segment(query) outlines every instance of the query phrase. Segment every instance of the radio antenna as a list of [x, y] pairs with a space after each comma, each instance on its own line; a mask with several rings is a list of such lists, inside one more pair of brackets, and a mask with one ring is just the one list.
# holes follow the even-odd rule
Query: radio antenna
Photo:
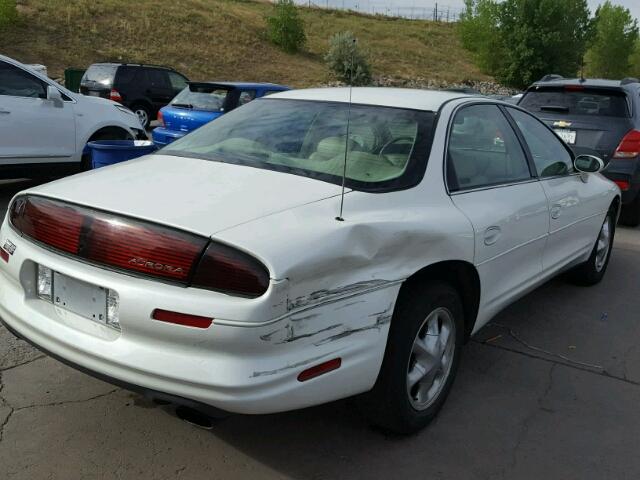
[[340, 209], [339, 215], [335, 219], [338, 221], [344, 221], [343, 215], [344, 199], [347, 168], [347, 163], [349, 146], [350, 124], [350, 119], [352, 100], [353, 76], [354, 56], [357, 38], [354, 38], [352, 43], [350, 64], [349, 73], [349, 96], [347, 116], [345, 148], [343, 170], [341, 194]]

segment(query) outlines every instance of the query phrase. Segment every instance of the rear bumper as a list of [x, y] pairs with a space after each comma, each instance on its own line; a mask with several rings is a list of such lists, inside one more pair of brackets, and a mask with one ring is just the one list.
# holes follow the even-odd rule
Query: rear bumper
[[161, 127], [156, 127], [152, 132], [152, 139], [155, 145], [161, 148], [184, 136], [189, 132], [171, 130]]
[[629, 187], [626, 191], [621, 189], [622, 197], [622, 205], [631, 203], [636, 199], [640, 191], [640, 157], [634, 159], [612, 160], [610, 162], [602, 173], [607, 178], [614, 181], [628, 182]]
[[[365, 392], [375, 383], [384, 354], [392, 308], [400, 285], [362, 293], [363, 302], [353, 302], [353, 296], [329, 303], [318, 305], [303, 312], [294, 311], [271, 320], [264, 313], [262, 302], [270, 306], [281, 297], [274, 286], [260, 299], [247, 300], [207, 291], [164, 284], [109, 271], [58, 255], [17, 236], [5, 222], [0, 233], [0, 246], [9, 238], [17, 247], [7, 262], [0, 260], [0, 319], [15, 333], [54, 357], [95, 376], [129, 389], [203, 410], [201, 403], [222, 411], [250, 414], [273, 413], [312, 406]], [[35, 291], [35, 264], [42, 264], [71, 277], [118, 291], [120, 298], [120, 332], [37, 298]], [[206, 330], [153, 321], [151, 313], [156, 308], [215, 317], [213, 325]], [[343, 360], [339, 369], [305, 382], [298, 382], [297, 377], [304, 370], [337, 357]], [[263, 320], [259, 323], [249, 321], [252, 317]]]

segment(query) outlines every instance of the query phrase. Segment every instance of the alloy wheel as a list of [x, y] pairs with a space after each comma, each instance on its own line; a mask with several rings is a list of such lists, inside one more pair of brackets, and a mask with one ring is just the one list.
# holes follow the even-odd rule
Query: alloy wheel
[[604, 268], [611, 245], [611, 216], [608, 215], [601, 229], [596, 246], [595, 269], [599, 272]]

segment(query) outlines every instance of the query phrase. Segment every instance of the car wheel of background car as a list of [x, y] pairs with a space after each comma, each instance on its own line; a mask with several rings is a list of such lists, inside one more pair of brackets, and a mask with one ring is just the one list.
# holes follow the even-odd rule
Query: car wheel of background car
[[620, 218], [620, 223], [626, 226], [637, 227], [640, 223], [640, 192], [633, 201], [627, 205], [623, 206]]
[[464, 328], [463, 308], [459, 294], [447, 283], [431, 282], [426, 284], [417, 283], [405, 285], [400, 294], [391, 325], [385, 356], [376, 384], [372, 390], [361, 397], [360, 404], [372, 423], [395, 433], [410, 434], [426, 426], [436, 415], [442, 406], [451, 388], [458, 366], [463, 342]]
[[[94, 141], [107, 140], [134, 140], [131, 134], [122, 128], [114, 127], [108, 127], [98, 131], [89, 139], [87, 143]], [[90, 153], [83, 153], [81, 164], [81, 171], [91, 170], [92, 167], [91, 162], [91, 157]]]
[[143, 128], [146, 129], [148, 128], [151, 120], [149, 108], [141, 104], [137, 104], [132, 107], [132, 111], [137, 115]]
[[608, 265], [614, 240], [616, 211], [612, 205], [604, 221], [589, 259], [584, 263], [579, 265], [570, 272], [570, 277], [574, 284], [587, 286], [594, 285], [600, 282], [604, 275]]

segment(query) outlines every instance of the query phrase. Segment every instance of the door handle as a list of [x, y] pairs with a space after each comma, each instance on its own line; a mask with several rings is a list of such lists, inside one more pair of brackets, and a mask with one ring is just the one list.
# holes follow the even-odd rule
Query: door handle
[[0, 114], [10, 114], [11, 112], [7, 110], [0, 110]]
[[550, 215], [552, 219], [556, 219], [560, 217], [562, 209], [562, 205], [558, 204], [554, 204], [551, 208], [550, 211]]
[[498, 226], [490, 226], [485, 231], [484, 238], [484, 242], [487, 246], [495, 244], [501, 235], [501, 228]]

